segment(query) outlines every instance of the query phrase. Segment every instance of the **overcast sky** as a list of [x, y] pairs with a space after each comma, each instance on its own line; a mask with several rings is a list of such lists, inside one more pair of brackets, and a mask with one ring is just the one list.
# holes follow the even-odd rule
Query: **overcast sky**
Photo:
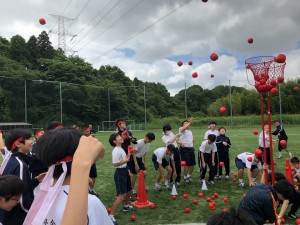
[[[276, 55], [283, 52], [287, 57], [287, 64], [285, 72], [286, 79], [291, 79], [299, 76], [300, 66], [300, 0], [209, 0], [205, 4], [200, 0], [57, 0], [12, 0], [1, 2], [0, 13], [0, 35], [8, 39], [17, 34], [21, 35], [27, 40], [32, 35], [38, 36], [41, 31], [58, 30], [57, 19], [48, 14], [61, 15], [75, 20], [64, 22], [67, 32], [77, 36], [71, 41], [71, 36], [66, 38], [68, 48], [78, 52], [76, 53], [97, 68], [102, 65], [115, 65], [125, 72], [132, 80], [135, 76], [141, 81], [159, 82], [165, 85], [172, 95], [184, 88], [185, 82], [187, 87], [197, 83], [204, 88], [210, 89], [218, 85], [227, 85], [230, 79], [234, 85], [250, 88], [244, 66], [244, 62], [247, 58], [263, 55]], [[208, 58], [213, 51], [219, 55], [219, 60], [213, 62]], [[57, 35], [51, 34], [51, 40], [54, 46], [58, 46]], [[45, 18], [47, 24], [43, 26], [38, 23], [40, 18]], [[249, 36], [254, 38], [254, 44], [246, 43]], [[200, 75], [195, 79], [190, 75], [195, 71]], [[179, 60], [183, 61], [184, 65], [180, 67], [176, 66]], [[187, 61], [194, 61], [192, 66], [187, 65]], [[216, 75], [212, 79], [211, 74]]]

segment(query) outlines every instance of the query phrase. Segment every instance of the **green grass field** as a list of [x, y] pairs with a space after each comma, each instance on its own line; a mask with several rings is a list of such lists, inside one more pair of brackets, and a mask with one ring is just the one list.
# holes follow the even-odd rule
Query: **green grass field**
[[[155, 179], [157, 173], [154, 169], [151, 159], [152, 152], [159, 147], [163, 147], [164, 145], [161, 139], [163, 131], [159, 130], [152, 130], [133, 132], [135, 137], [139, 139], [143, 138], [144, 134], [148, 132], [154, 132], [156, 136], [156, 140], [151, 143], [150, 150], [147, 155], [148, 171], [148, 175], [146, 181], [146, 185], [150, 190], [147, 194], [148, 200], [156, 204], [156, 209], [147, 208], [141, 209], [134, 213], [124, 213], [120, 205], [115, 216], [120, 225], [133, 224], [164, 224], [197, 223], [206, 222], [209, 216], [215, 212], [210, 210], [206, 201], [206, 197], [210, 197], [216, 192], [220, 195], [215, 201], [217, 205], [215, 210], [220, 210], [226, 207], [237, 207], [242, 199], [243, 194], [248, 192], [249, 188], [242, 189], [238, 186], [238, 182], [234, 183], [232, 180], [228, 181], [224, 180], [216, 182], [214, 186], [208, 186], [208, 191], [201, 191], [201, 185], [199, 179], [199, 168], [197, 164], [192, 177], [193, 179], [193, 184], [186, 184], [182, 181], [180, 187], [176, 189], [178, 193], [177, 200], [172, 200], [170, 191], [164, 190], [157, 192], [153, 190]], [[112, 166], [111, 157], [112, 148], [108, 142], [108, 138], [111, 133], [98, 133], [96, 137], [103, 142], [107, 149], [105, 158], [97, 163], [98, 176], [95, 189], [100, 195], [102, 201], [106, 207], [110, 207], [115, 200], [116, 194], [113, 176], [115, 170]], [[258, 147], [258, 137], [252, 134], [253, 129], [261, 130], [259, 125], [258, 127], [235, 129], [227, 129], [227, 135], [231, 140], [232, 146], [230, 150], [231, 178], [233, 178], [233, 173], [237, 172], [234, 162], [236, 155], [242, 152], [248, 151], [252, 152]], [[289, 137], [288, 149], [295, 155], [298, 156], [298, 151], [297, 147], [300, 146], [300, 139], [298, 139], [298, 131], [296, 127], [286, 127], [286, 131]], [[197, 152], [202, 141], [206, 129], [195, 129], [191, 127], [195, 140], [194, 146]], [[277, 164], [275, 170], [284, 173], [286, 153], [283, 153], [283, 159], [277, 160], [277, 143], [275, 143], [274, 159]], [[136, 220], [134, 223], [129, 219], [131, 214], [136, 215]], [[204, 198], [198, 198], [198, 192], [204, 193]], [[182, 194], [186, 193], [190, 196], [183, 200]], [[186, 207], [190, 208], [190, 213], [183, 213]], [[223, 203], [223, 197], [229, 198], [229, 202]], [[198, 199], [198, 204], [193, 204], [193, 199]], [[286, 221], [292, 222], [290, 219]], [[206, 178], [209, 176], [206, 173]]]

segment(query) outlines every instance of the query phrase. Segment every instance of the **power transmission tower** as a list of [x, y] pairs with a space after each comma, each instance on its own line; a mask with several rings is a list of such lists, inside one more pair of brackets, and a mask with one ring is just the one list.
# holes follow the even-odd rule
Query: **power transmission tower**
[[67, 48], [66, 41], [66, 36], [72, 36], [73, 39], [76, 35], [74, 35], [68, 32], [65, 27], [65, 22], [72, 21], [73, 19], [58, 15], [48, 14], [51, 16], [57, 19], [58, 23], [58, 29], [56, 30], [50, 30], [49, 33], [53, 33], [58, 35], [58, 48], [61, 48], [65, 54], [67, 51], [71, 51], [71, 50]]

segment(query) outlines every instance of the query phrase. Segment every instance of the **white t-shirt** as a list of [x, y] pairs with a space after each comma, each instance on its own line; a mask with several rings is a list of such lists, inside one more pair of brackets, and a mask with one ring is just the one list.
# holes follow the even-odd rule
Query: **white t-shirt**
[[300, 173], [300, 167], [298, 168], [294, 167], [296, 172], [296, 173]]
[[217, 130], [211, 131], [213, 130], [210, 130], [206, 131], [206, 132], [204, 136], [204, 139], [207, 140], [208, 139], [208, 135], [211, 134], [217, 135], [216, 136], [216, 137], [220, 135], [218, 131]]
[[183, 144], [183, 147], [193, 147], [193, 136], [191, 131], [186, 129], [187, 130], [181, 131], [182, 127], [180, 128], [179, 129], [180, 136], [179, 139]]
[[[101, 201], [95, 196], [88, 194], [88, 216], [87, 214], [88, 221], [87, 225], [97, 225], [102, 224], [109, 225], [113, 225], [112, 221], [108, 215], [107, 210]], [[69, 185], [66, 185], [62, 186], [59, 193], [44, 222], [44, 224], [54, 225], [58, 225], [61, 224], [63, 215], [67, 200], [69, 191]], [[50, 190], [48, 191], [51, 191], [51, 187]]]
[[[245, 163], [246, 167], [247, 168], [251, 169], [252, 165], [256, 165], [258, 169], [262, 169], [262, 165], [260, 161], [258, 162], [254, 161], [255, 155], [253, 153], [245, 152], [240, 154], [236, 157], [239, 159], [244, 163]], [[251, 157], [252, 159], [251, 163], [248, 159], [248, 157]]]
[[173, 154], [170, 156], [166, 155], [166, 149], [168, 148], [164, 147], [162, 147], [157, 149], [154, 151], [154, 155], [155, 154], [157, 158], [157, 162], [160, 163], [162, 163], [163, 158], [165, 158], [168, 162], [170, 157], [171, 160], [174, 160], [174, 154]]
[[204, 140], [199, 148], [199, 151], [204, 153], [208, 153], [217, 152], [217, 148], [215, 142], [210, 144], [209, 144], [207, 140], [205, 140], [205, 142]]
[[178, 146], [175, 138], [175, 141], [172, 143], [168, 143], [169, 140], [173, 138], [174, 138], [175, 135], [171, 132], [169, 134], [165, 134], [165, 132], [162, 137], [162, 141], [167, 145], [169, 144], [173, 144], [177, 149]]
[[141, 158], [146, 154], [149, 149], [150, 145], [150, 143], [146, 143], [145, 144], [144, 139], [141, 139], [136, 142], [138, 143], [134, 145], [134, 150], [136, 151], [135, 155], [137, 156], [135, 157]]
[[[270, 147], [270, 142], [271, 141], [267, 141], [267, 138], [269, 140], [269, 133], [268, 135], [265, 131], [265, 145], [266, 149], [268, 147]], [[261, 132], [259, 136], [259, 147], [264, 147], [263, 142], [263, 132]]]
[[[113, 163], [118, 163], [126, 159], [126, 154], [124, 150], [120, 147], [115, 147], [112, 152], [112, 163], [115, 164]], [[127, 163], [125, 163], [121, 165], [116, 167], [117, 168], [125, 168], [127, 167]]]

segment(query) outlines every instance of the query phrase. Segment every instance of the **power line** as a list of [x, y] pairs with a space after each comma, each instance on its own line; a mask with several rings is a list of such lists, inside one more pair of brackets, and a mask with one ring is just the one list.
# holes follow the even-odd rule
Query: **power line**
[[[101, 23], [106, 16], [119, 4], [121, 3], [121, 0], [120, 0], [114, 4], [106, 13], [107, 14], [105, 14], [97, 21], [95, 25], [93, 25], [83, 37], [73, 45], [73, 47], [77, 45], [91, 32], [94, 28], [95, 27], [100, 23]], [[82, 30], [76, 35], [78, 36], [79, 34]]]
[[78, 51], [79, 51], [87, 46], [92, 42], [101, 36], [109, 30], [122, 19], [127, 15], [135, 8], [141, 3], [146, 0], [140, 0], [136, 3], [128, 10], [114, 22], [109, 26], [102, 32], [98, 35], [97, 35], [90, 41], [77, 50]]
[[[193, 0], [189, 0], [179, 5], [173, 9], [165, 15], [160, 18], [146, 27], [141, 30], [133, 35], [127, 39], [123, 41], [114, 47], [107, 51], [103, 54], [101, 55], [105, 55], [111, 51], [121, 46], [146, 31], [166, 18], [172, 14], [177, 10], [187, 4], [191, 2]], [[99, 57], [95, 57], [92, 61], [94, 61], [94, 60]]]
[[75, 18], [72, 22], [68, 27], [68, 29], [74, 24], [75, 20], [79, 18], [79, 17], [89, 4], [92, 0], [88, 0], [83, 7], [75, 17]]

